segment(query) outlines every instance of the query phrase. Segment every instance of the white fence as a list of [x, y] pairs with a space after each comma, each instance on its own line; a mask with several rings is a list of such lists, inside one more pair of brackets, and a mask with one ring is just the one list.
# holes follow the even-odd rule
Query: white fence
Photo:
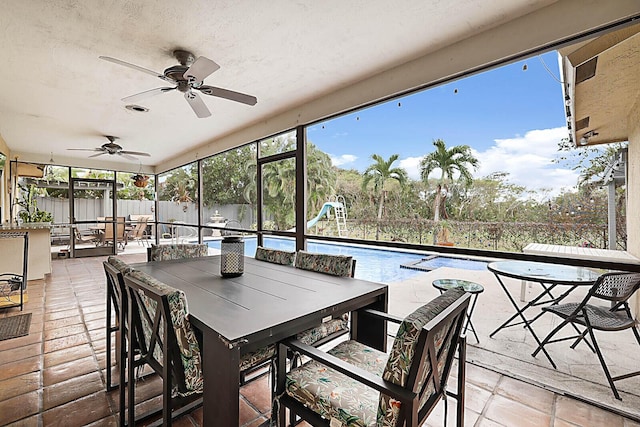
[[[141, 215], [152, 215], [154, 222], [156, 218], [163, 222], [169, 222], [178, 221], [193, 225], [198, 225], [198, 212], [196, 203], [184, 203], [178, 204], [168, 201], [159, 201], [159, 211], [157, 217], [154, 213], [154, 202], [149, 200], [117, 200], [117, 208], [118, 216]], [[220, 205], [207, 208], [203, 211], [203, 225], [211, 221], [211, 217], [217, 214], [229, 221], [237, 221], [245, 228], [249, 228], [255, 223], [254, 212], [250, 205]], [[77, 221], [83, 220], [90, 221], [99, 217], [112, 216], [110, 201], [106, 202], [102, 199], [75, 199], [75, 216]], [[39, 197], [37, 201], [39, 209], [52, 213], [54, 223], [70, 223], [70, 208], [69, 199], [43, 197]]]

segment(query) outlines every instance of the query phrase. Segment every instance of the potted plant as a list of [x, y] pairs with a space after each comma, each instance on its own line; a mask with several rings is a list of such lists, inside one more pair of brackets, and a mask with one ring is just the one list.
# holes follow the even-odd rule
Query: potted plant
[[19, 218], [25, 223], [46, 222], [52, 222], [53, 218], [51, 213], [46, 211], [40, 210], [37, 205], [36, 194], [36, 187], [32, 184], [30, 185], [19, 185], [20, 191], [20, 197], [17, 203], [21, 208], [21, 209], [18, 213]]

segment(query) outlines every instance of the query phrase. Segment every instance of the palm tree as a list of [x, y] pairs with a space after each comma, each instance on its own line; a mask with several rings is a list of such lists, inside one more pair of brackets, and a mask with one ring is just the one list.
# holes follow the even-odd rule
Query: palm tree
[[385, 160], [379, 154], [374, 154], [370, 157], [375, 162], [368, 167], [363, 174], [362, 187], [365, 191], [371, 181], [373, 182], [374, 192], [379, 195], [378, 219], [381, 219], [384, 207], [385, 191], [385, 182], [390, 179], [394, 179], [403, 187], [408, 178], [405, 169], [392, 167], [392, 164], [398, 159], [399, 155], [395, 154], [391, 155], [389, 159]]
[[428, 184], [428, 177], [435, 169], [440, 169], [441, 173], [438, 183], [434, 201], [434, 221], [447, 218], [445, 206], [446, 199], [448, 192], [448, 184], [454, 181], [454, 175], [459, 174], [458, 180], [462, 181], [463, 185], [469, 186], [473, 180], [470, 169], [476, 170], [478, 166], [478, 160], [472, 155], [470, 147], [466, 145], [455, 146], [447, 149], [444, 141], [440, 139], [435, 139], [432, 144], [436, 147], [435, 151], [424, 156], [420, 163], [421, 177], [422, 181]]

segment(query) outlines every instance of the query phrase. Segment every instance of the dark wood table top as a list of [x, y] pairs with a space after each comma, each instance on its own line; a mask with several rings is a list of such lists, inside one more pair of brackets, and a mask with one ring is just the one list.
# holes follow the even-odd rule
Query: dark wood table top
[[374, 299], [387, 294], [387, 285], [345, 277], [338, 277], [265, 262], [245, 257], [244, 274], [238, 277], [224, 278], [220, 275], [220, 255], [200, 258], [135, 264], [131, 266], [186, 293], [191, 320], [197, 326], [213, 329], [231, 343], [254, 343], [262, 341], [272, 341], [280, 336], [288, 336], [287, 325], [291, 325], [291, 331], [301, 330], [300, 325], [308, 319], [309, 327], [316, 323], [319, 317], [340, 314], [360, 307], [363, 299]]

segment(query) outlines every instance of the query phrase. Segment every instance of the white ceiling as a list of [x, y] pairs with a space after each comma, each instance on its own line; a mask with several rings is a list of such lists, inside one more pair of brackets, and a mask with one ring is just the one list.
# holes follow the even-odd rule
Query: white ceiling
[[[86, 159], [93, 153], [66, 150], [70, 148], [94, 148], [108, 141], [101, 135], [116, 135], [125, 150], [150, 152], [152, 157], [140, 159], [144, 165], [163, 165], [182, 154], [204, 147], [215, 152], [218, 141], [245, 128], [259, 124], [349, 86], [496, 27], [508, 25], [513, 20], [559, 2], [577, 4], [575, 0], [406, 0], [399, 2], [384, 0], [208, 0], [177, 1], [83, 0], [0, 0], [0, 33], [3, 54], [0, 69], [0, 135], [12, 153], [23, 160], [48, 161], [51, 156], [56, 163], [138, 168], [139, 163], [114, 156], [100, 156], [100, 163]], [[177, 47], [214, 60], [221, 68], [206, 79], [205, 83], [257, 96], [259, 102], [253, 107], [223, 99], [203, 96], [213, 116], [199, 120], [177, 90], [138, 102], [151, 110], [145, 114], [126, 110], [120, 98], [165, 85], [161, 79], [99, 59], [102, 54], [160, 72], [178, 62], [171, 55]]]

